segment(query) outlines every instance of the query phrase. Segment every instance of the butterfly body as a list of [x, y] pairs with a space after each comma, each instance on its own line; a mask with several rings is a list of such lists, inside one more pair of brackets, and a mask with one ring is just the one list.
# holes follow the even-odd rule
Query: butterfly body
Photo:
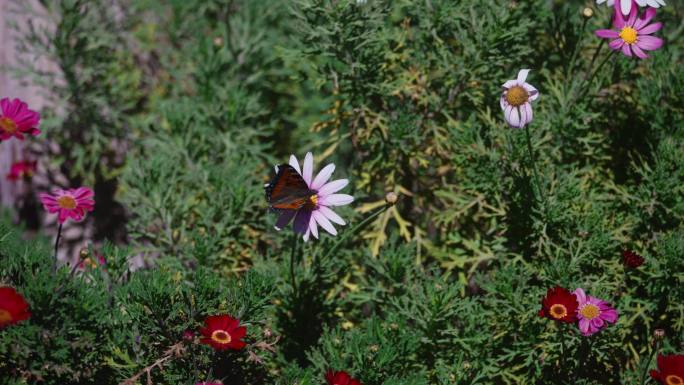
[[306, 206], [315, 206], [317, 198], [317, 192], [310, 189], [303, 178], [296, 169], [288, 164], [282, 164], [277, 167], [277, 171], [276, 175], [269, 184], [265, 185], [266, 198], [272, 210], [298, 210]]

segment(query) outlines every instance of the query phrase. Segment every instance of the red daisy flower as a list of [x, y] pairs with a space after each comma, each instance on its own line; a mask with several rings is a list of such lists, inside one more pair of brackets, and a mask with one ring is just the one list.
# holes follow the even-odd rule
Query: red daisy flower
[[658, 371], [652, 370], [650, 373], [651, 377], [656, 380], [665, 385], [684, 385], [684, 355], [678, 354], [665, 356], [659, 354], [657, 360]]
[[38, 128], [40, 117], [39, 113], [29, 109], [26, 103], [18, 99], [4, 98], [0, 100], [0, 141], [7, 140], [14, 137], [20, 140], [24, 140], [24, 134], [37, 135], [41, 132]]
[[210, 345], [217, 350], [224, 350], [228, 349], [237, 350], [241, 349], [247, 344], [241, 340], [246, 334], [246, 327], [239, 326], [239, 320], [233, 318], [227, 315], [217, 315], [213, 316], [208, 316], [205, 320], [205, 328], [200, 329], [200, 333], [204, 336], [199, 342]]
[[12, 164], [9, 172], [6, 177], [9, 181], [16, 181], [20, 179], [30, 179], [34, 174], [36, 170], [37, 166], [37, 161], [24, 161], [16, 162]]
[[31, 315], [28, 309], [28, 305], [22, 296], [16, 292], [14, 288], [8, 287], [0, 287], [0, 329], [10, 325], [15, 324], [21, 321], [28, 319]]
[[632, 268], [637, 268], [643, 264], [645, 260], [642, 256], [630, 250], [624, 250], [622, 254], [623, 256], [623, 262], [627, 267]]
[[579, 305], [575, 295], [562, 287], [558, 286], [552, 289], [548, 289], [546, 296], [542, 299], [542, 308], [539, 312], [539, 316], [562, 322], [571, 323], [577, 321], [576, 312]]
[[45, 209], [50, 213], [58, 213], [58, 220], [60, 224], [64, 223], [69, 217], [76, 221], [82, 221], [87, 212], [93, 211], [95, 203], [93, 190], [87, 187], [81, 187], [76, 189], [70, 189], [66, 190], [56, 189], [53, 195], [45, 193], [38, 194]]
[[347, 372], [343, 371], [335, 371], [329, 370], [325, 375], [328, 385], [361, 385], [360, 381], [351, 377]]

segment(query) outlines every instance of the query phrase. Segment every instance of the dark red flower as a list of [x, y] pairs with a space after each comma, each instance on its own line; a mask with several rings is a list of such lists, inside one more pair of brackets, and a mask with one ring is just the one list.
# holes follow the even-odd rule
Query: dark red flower
[[656, 380], [665, 385], [684, 385], [684, 355], [678, 354], [665, 356], [658, 354], [657, 361], [658, 370], [652, 370], [650, 373], [651, 377]]
[[0, 329], [10, 325], [15, 324], [21, 321], [28, 319], [31, 315], [28, 309], [28, 305], [22, 296], [16, 292], [14, 288], [8, 287], [0, 287]]
[[16, 181], [20, 179], [30, 179], [35, 173], [37, 166], [37, 161], [28, 161], [24, 161], [16, 162], [11, 165], [10, 170], [6, 177], [9, 181]]
[[246, 327], [239, 326], [239, 320], [233, 318], [227, 315], [217, 315], [213, 316], [208, 316], [205, 320], [205, 328], [200, 329], [200, 332], [203, 336], [199, 342], [210, 345], [217, 350], [224, 350], [228, 349], [237, 350], [241, 349], [247, 344], [241, 340], [246, 334]]
[[552, 289], [548, 289], [546, 296], [542, 299], [542, 308], [539, 312], [539, 316], [562, 322], [571, 323], [577, 321], [576, 312], [579, 305], [575, 295], [562, 287], [558, 286]]
[[622, 254], [623, 256], [623, 261], [626, 266], [630, 268], [637, 268], [643, 264], [645, 260], [642, 256], [630, 250], [624, 250]]
[[328, 385], [362, 385], [358, 380], [351, 377], [347, 372], [341, 371], [334, 371], [330, 370], [326, 373], [325, 377], [327, 381]]

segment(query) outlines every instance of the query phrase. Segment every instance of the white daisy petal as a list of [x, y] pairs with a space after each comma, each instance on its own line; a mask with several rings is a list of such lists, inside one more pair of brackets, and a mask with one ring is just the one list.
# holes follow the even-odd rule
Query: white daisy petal
[[317, 226], [316, 221], [314, 218], [314, 216], [312, 212], [309, 223], [309, 229], [312, 235], [317, 239], [318, 239], [318, 230]]
[[327, 217], [317, 210], [312, 213], [312, 217], [316, 219], [314, 220], [325, 230], [329, 233], [333, 235], [337, 235], [337, 232], [332, 223], [326, 218]]
[[530, 69], [521, 69], [518, 74], [517, 78], [517, 82], [520, 84], [526, 83], [525, 82], [525, 81], [530, 71]]
[[333, 195], [328, 195], [324, 197], [319, 198], [318, 203], [324, 206], [340, 206], [350, 204], [355, 199], [351, 195], [343, 194], [331, 194]]
[[331, 163], [324, 167], [317, 175], [314, 179], [312, 183], [310, 189], [317, 190], [321, 187], [328, 181], [335, 169], [335, 165]]
[[349, 182], [348, 179], [340, 179], [327, 183], [318, 190], [318, 194], [320, 198], [327, 195], [333, 194], [339, 191], [348, 185]]
[[342, 219], [339, 215], [329, 208], [325, 206], [319, 206], [318, 210], [324, 215], [331, 221], [339, 225], [345, 225], [346, 223], [343, 218]]
[[292, 166], [300, 175], [302, 174], [297, 158], [294, 156], [296, 155], [291, 155], [289, 161], [290, 166]]
[[310, 186], [312, 181], [313, 167], [313, 156], [311, 152], [307, 152], [304, 162], [302, 172], [302, 176], [308, 186]]

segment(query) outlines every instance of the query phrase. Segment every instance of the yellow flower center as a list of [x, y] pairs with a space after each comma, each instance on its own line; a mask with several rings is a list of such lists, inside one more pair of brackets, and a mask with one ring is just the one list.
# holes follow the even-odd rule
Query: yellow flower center
[[217, 343], [226, 344], [230, 343], [232, 340], [230, 334], [223, 330], [217, 330], [212, 333], [211, 338], [213, 340], [217, 342]]
[[675, 375], [668, 375], [665, 380], [667, 385], [682, 385], [684, 384], [684, 380], [679, 376]]
[[313, 194], [315, 195], [310, 196], [309, 200], [310, 202], [313, 206], [317, 206], [318, 204], [318, 196], [317, 194]]
[[507, 91], [506, 97], [506, 101], [513, 106], [517, 107], [522, 105], [528, 101], [529, 97], [527, 90], [521, 86], [514, 86]]
[[7, 117], [4, 117], [0, 118], [0, 128], [8, 134], [12, 134], [16, 132], [17, 128], [17, 125], [15, 121]]
[[57, 199], [57, 203], [60, 208], [69, 210], [74, 209], [77, 205], [76, 201], [73, 197], [65, 195]]
[[567, 314], [567, 309], [564, 305], [560, 304], [554, 304], [550, 309], [550, 313], [553, 318], [559, 319], [564, 318]]
[[585, 318], [590, 320], [599, 316], [600, 312], [599, 308], [595, 305], [589, 303], [584, 305], [580, 311], [580, 314]]
[[8, 322], [12, 320], [12, 315], [8, 311], [4, 309], [0, 309], [0, 324], [2, 324]]
[[634, 28], [630, 27], [624, 27], [620, 33], [619, 35], [622, 40], [626, 43], [631, 45], [632, 44], [636, 43], [638, 34], [637, 35], [637, 31]]

